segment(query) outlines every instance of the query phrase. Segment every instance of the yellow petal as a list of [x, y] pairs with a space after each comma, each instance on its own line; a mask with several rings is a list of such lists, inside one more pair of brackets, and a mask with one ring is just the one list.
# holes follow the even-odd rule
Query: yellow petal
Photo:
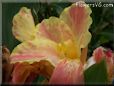
[[76, 42], [71, 40], [67, 40], [67, 41], [62, 42], [64, 43], [59, 44], [59, 51], [64, 53], [64, 57], [70, 58], [73, 59], [79, 59], [79, 58], [81, 54], [81, 52], [78, 44], [76, 44]]
[[67, 24], [66, 24], [61, 20], [59, 18], [53, 17], [51, 17], [48, 19], [43, 20], [40, 24], [38, 24], [36, 28], [38, 28], [38, 32], [37, 36], [39, 37], [43, 37], [51, 40], [57, 43], [58, 43], [59, 47], [59, 49], [60, 53], [64, 54], [64, 57], [73, 58], [79, 58], [81, 53], [79, 46], [77, 43], [78, 42], [73, 41], [75, 40], [75, 35], [74, 37], [73, 33]]
[[66, 24], [61, 20], [59, 18], [53, 17], [48, 18], [50, 19], [44, 19], [41, 23], [36, 26], [36, 27], [38, 30], [37, 35], [41, 37], [47, 38], [54, 41], [58, 43], [65, 41], [69, 39], [73, 39], [73, 34], [69, 27], [66, 25], [68, 24]]
[[[63, 12], [61, 13], [60, 18], [61, 19], [70, 27], [76, 38], [76, 42], [78, 42], [81, 49], [82, 48], [83, 48], [87, 46], [90, 41], [91, 37], [91, 35], [88, 31], [89, 28], [92, 22], [92, 20], [90, 16], [91, 12], [91, 10], [84, 2], [80, 1], [76, 3], [71, 5], [70, 7], [65, 8]], [[78, 4], [80, 3], [81, 5]], [[82, 5], [84, 6], [81, 6]]]
[[31, 12], [31, 10], [25, 7], [22, 7], [18, 13], [14, 16], [13, 21], [13, 25], [12, 30], [13, 34], [15, 37], [17, 39], [22, 42], [23, 41], [30, 40], [35, 38], [35, 26], [33, 18]]
[[24, 42], [17, 46], [13, 51], [10, 57], [11, 61], [11, 63], [20, 62], [30, 62], [28, 63], [38, 62], [42, 60], [47, 60], [53, 64], [51, 65], [54, 65], [55, 66], [58, 62], [60, 58], [59, 58], [60, 56], [58, 55], [60, 55], [57, 48], [58, 47], [57, 44], [49, 40], [45, 39], [39, 39], [41, 38], [37, 39], [36, 39], [29, 41]]

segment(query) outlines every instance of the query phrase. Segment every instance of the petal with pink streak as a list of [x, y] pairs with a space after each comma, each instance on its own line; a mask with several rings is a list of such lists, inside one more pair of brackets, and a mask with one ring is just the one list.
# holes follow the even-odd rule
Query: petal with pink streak
[[30, 40], [35, 38], [35, 26], [33, 18], [31, 12], [31, 10], [25, 7], [22, 7], [18, 13], [14, 16], [13, 21], [13, 25], [12, 30], [13, 34], [15, 37], [17, 39], [22, 42], [23, 41]]
[[55, 42], [45, 39], [35, 39], [33, 40], [24, 42], [17, 46], [13, 51], [10, 57], [11, 61], [11, 63], [22, 62], [30, 62], [28, 63], [39, 62], [41, 60], [47, 60], [53, 64], [54, 65], [56, 65], [58, 62], [60, 58], [58, 57], [60, 57], [59, 54], [57, 47], [57, 44]]
[[21, 84], [25, 83], [26, 80], [30, 74], [30, 70], [33, 68], [27, 63], [16, 63], [14, 67], [14, 69], [12, 75], [12, 83], [15, 84]]
[[76, 40], [79, 44], [81, 48], [83, 48], [87, 46], [90, 41], [91, 37], [91, 35], [88, 30], [91, 24], [92, 24], [92, 20], [90, 16], [91, 12], [91, 10], [84, 2], [80, 1], [78, 3], [77, 1], [74, 5], [73, 3], [70, 7], [65, 8], [63, 12], [61, 13], [60, 18], [61, 19], [70, 27], [76, 38]]
[[99, 46], [101, 47], [96, 48], [93, 53], [93, 56], [96, 62], [100, 62], [104, 57], [108, 63], [113, 63], [113, 55], [114, 57], [112, 50], [108, 49], [103, 48], [105, 47]]
[[70, 60], [66, 61], [68, 60], [64, 60], [60, 62], [54, 70], [54, 71], [51, 77], [49, 84], [82, 84], [83, 82], [83, 65], [79, 64], [81, 63], [75, 60]]
[[96, 62], [98, 63], [99, 62], [104, 58], [105, 58], [104, 49], [103, 47], [99, 47], [95, 49], [93, 53], [93, 56]]
[[68, 28], [67, 23], [66, 25], [63, 21], [56, 17], [51, 17], [48, 19], [44, 19], [41, 23], [36, 26], [37, 30], [38, 28], [37, 36], [44, 37], [54, 41], [58, 43], [61, 42], [65, 41], [69, 39], [73, 39], [73, 34], [69, 27]]
[[14, 67], [12, 75], [12, 83], [14, 84], [18, 84], [31, 83], [34, 81], [32, 80], [36, 80], [34, 79], [40, 75], [42, 75], [47, 79], [49, 79], [52, 73], [54, 68], [48, 61], [44, 60], [43, 60], [39, 62], [35, 62], [32, 64], [30, 64], [26, 62], [19, 63], [19, 62], [15, 64], [14, 63]]

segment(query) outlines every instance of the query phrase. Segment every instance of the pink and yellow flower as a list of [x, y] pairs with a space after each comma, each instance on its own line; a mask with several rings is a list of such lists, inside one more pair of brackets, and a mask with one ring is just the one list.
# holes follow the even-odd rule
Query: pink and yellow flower
[[[13, 51], [10, 57], [11, 61], [11, 63], [15, 63], [16, 64], [14, 68], [12, 82], [15, 83], [23, 82], [24, 83], [29, 76], [34, 73], [35, 76], [39, 74], [39, 71], [33, 65], [36, 61], [42, 67], [41, 62], [44, 61], [48, 61], [54, 68], [53, 72], [49, 81], [49, 84], [77, 84], [82, 83], [84, 82], [83, 77], [84, 63], [86, 58], [88, 42], [89, 43], [91, 39], [91, 33], [89, 32], [89, 28], [92, 23], [92, 19], [91, 19], [90, 15], [92, 11], [91, 11], [90, 7], [86, 6], [81, 7], [78, 3], [82, 3], [85, 4], [85, 3], [81, 1], [75, 3], [68, 7], [64, 9], [59, 18], [55, 17], [50, 17], [49, 19], [45, 19], [40, 23], [35, 26], [33, 18], [31, 12], [31, 10], [25, 7], [22, 7], [18, 13], [14, 16], [13, 21], [13, 26], [12, 30], [15, 37], [17, 39], [22, 43], [18, 45], [17, 46]], [[48, 70], [49, 69], [45, 70], [48, 71]]]
[[86, 65], [85, 63], [86, 66], [85, 67], [86, 69], [93, 65], [94, 64], [96, 64], [100, 62], [104, 59], [106, 60], [106, 64], [108, 76], [108, 80], [111, 81], [112, 81], [112, 80], [114, 76], [114, 62], [113, 58], [114, 60], [114, 55], [112, 51], [113, 50], [107, 49], [105, 49], [105, 48], [101, 46], [97, 48], [93, 51], [93, 53], [92, 57], [91, 57], [88, 59]]

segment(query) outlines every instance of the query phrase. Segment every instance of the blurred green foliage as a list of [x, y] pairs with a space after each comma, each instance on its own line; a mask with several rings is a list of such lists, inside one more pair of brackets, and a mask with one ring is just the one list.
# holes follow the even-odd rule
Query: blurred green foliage
[[114, 34], [114, 12], [113, 14], [114, 7], [104, 7], [106, 8], [102, 7], [99, 7], [95, 8], [91, 8], [92, 10], [92, 16], [91, 14], [93, 21], [93, 22], [91, 26], [90, 31], [92, 33], [92, 37], [91, 41], [89, 45], [89, 57], [90, 55], [95, 48], [99, 46], [103, 46], [107, 48], [109, 48], [113, 50], [114, 50], [114, 38], [113, 40]]

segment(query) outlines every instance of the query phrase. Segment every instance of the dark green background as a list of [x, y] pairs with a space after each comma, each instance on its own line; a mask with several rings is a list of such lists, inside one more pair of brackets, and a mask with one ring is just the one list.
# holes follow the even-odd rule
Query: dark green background
[[[66, 7], [72, 4], [70, 3], [2, 3], [2, 44], [7, 46], [10, 50], [11, 52], [16, 45], [20, 43], [20, 42], [16, 40], [12, 34], [12, 30], [11, 32], [12, 26], [12, 20], [15, 14], [19, 11], [22, 6], [27, 7], [31, 9], [32, 11], [33, 16], [36, 24], [39, 22], [40, 22], [45, 18], [49, 18], [51, 16], [59, 16], [62, 10]], [[91, 17], [92, 15], [93, 22], [90, 28], [90, 32], [92, 33], [92, 37], [91, 41], [89, 45], [89, 50], [88, 55], [91, 56], [92, 50], [101, 45], [108, 48], [114, 49], [113, 37], [114, 29], [114, 12], [113, 14], [114, 7], [105, 7], [107, 8], [101, 7], [91, 7], [92, 11]]]

